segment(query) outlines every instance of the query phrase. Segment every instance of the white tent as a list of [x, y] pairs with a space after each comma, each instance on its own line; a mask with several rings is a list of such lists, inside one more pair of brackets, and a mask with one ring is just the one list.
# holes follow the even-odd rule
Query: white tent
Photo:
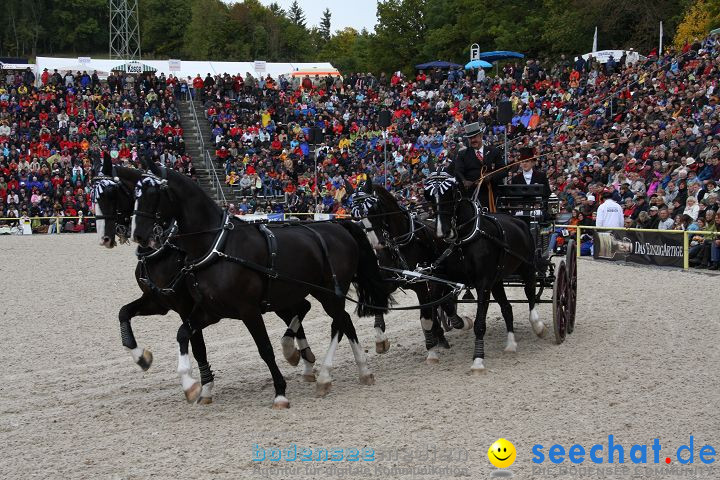
[[[305, 63], [238, 62], [187, 61], [151, 60], [142, 60], [142, 63], [157, 68], [157, 74], [173, 75], [182, 78], [189, 77], [194, 78], [198, 73], [204, 78], [208, 73], [212, 75], [228, 73], [233, 75], [238, 73], [244, 75], [249, 72], [256, 77], [260, 75], [270, 75], [274, 78], [297, 70], [311, 68], [335, 70], [329, 62]], [[37, 57], [35, 72], [37, 76], [46, 68], [52, 73], [55, 68], [59, 71], [71, 65], [73, 71], [86, 71], [91, 74], [94, 70], [98, 70], [98, 75], [103, 79], [115, 67], [124, 62], [119, 60], [95, 59], [82, 59], [86, 62], [81, 64], [77, 58], [43, 57]], [[262, 70], [257, 72], [256, 67]]]
[[586, 60], [592, 55], [596, 60], [598, 62], [602, 64], [607, 63], [611, 55], [617, 63], [623, 55], [626, 54], [627, 63], [633, 64], [640, 60], [644, 60], [648, 57], [641, 56], [637, 51], [631, 50], [599, 50], [601, 51], [592, 52], [582, 55], [582, 58]]

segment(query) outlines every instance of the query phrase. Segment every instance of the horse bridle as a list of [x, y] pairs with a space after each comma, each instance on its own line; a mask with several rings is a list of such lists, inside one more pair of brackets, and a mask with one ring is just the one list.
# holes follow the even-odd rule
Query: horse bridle
[[159, 177], [150, 173], [144, 173], [138, 181], [135, 190], [135, 194], [134, 198], [139, 198], [142, 194], [143, 185], [149, 185], [159, 187], [160, 193], [155, 200], [155, 204], [152, 209], [153, 213], [148, 212], [136, 209], [133, 210], [133, 215], [145, 218], [149, 218], [155, 222], [153, 231], [154, 235], [158, 235], [167, 230], [167, 226], [172, 220], [167, 220], [163, 221], [163, 217], [160, 212], [160, 204], [162, 200], [162, 193], [166, 194], [170, 202], [172, 202], [172, 193], [168, 186], [167, 179]]
[[[93, 190], [91, 195], [93, 204], [97, 204], [98, 197], [107, 189], [112, 189], [117, 188], [125, 194], [132, 200], [133, 194], [130, 190], [115, 174], [115, 167], [113, 167], [112, 176], [100, 175], [93, 178]], [[128, 225], [131, 223], [132, 211], [123, 211], [120, 207], [121, 202], [117, 201], [114, 213], [104, 213], [100, 215], [94, 215], [95, 220], [113, 220], [116, 224], [116, 235], [126, 240], [128, 239]]]

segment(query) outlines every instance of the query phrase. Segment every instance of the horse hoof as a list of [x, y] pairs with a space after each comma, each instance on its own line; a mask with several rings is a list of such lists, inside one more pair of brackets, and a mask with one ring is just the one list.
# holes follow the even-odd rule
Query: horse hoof
[[299, 363], [301, 357], [300, 353], [296, 348], [291, 355], [286, 355], [286, 359], [291, 366], [297, 366]]
[[208, 405], [213, 403], [212, 397], [200, 397], [197, 402], [198, 405]]
[[281, 410], [288, 409], [290, 406], [289, 400], [285, 397], [281, 395], [279, 395], [279, 396], [275, 398], [273, 402], [272, 409], [277, 410]]
[[359, 379], [360, 383], [364, 385], [374, 385], [375, 383], [375, 379], [373, 374], [371, 373], [370, 373], [365, 375], [361, 375]]
[[548, 329], [546, 325], [542, 322], [540, 321], [538, 322], [533, 324], [533, 330], [536, 335], [540, 338], [544, 338], [546, 334]]
[[316, 385], [316, 396], [318, 397], [322, 397], [326, 396], [329, 392], [331, 388], [332, 382], [322, 383], [318, 382]]
[[517, 349], [517, 343], [512, 343], [514, 344], [509, 344], [505, 347], [504, 352], [511, 353], [516, 353]]
[[469, 319], [465, 317], [461, 317], [463, 322], [463, 330], [469, 330], [474, 327], [472, 326], [474, 325], [472, 321]]
[[315, 375], [311, 373], [312, 374], [304, 374], [302, 375], [303, 381], [310, 383], [312, 383], [316, 381], [316, 377]]
[[428, 356], [425, 361], [427, 365], [434, 365], [439, 363], [439, 358], [435, 357], [432, 357]]
[[381, 354], [385, 353], [389, 350], [390, 346], [390, 343], [388, 339], [384, 339], [383, 341], [377, 342], [376, 340], [376, 353]]
[[143, 349], [143, 352], [141, 356], [138, 360], [137, 363], [143, 371], [147, 371], [151, 365], [153, 360], [153, 356], [151, 352], [147, 349]]
[[188, 403], [195, 403], [198, 399], [200, 395], [202, 387], [200, 382], [195, 382], [189, 389], [184, 392], [186, 399]]
[[471, 374], [477, 376], [481, 376], [486, 374], [486, 370], [483, 366], [482, 368], [471, 368]]

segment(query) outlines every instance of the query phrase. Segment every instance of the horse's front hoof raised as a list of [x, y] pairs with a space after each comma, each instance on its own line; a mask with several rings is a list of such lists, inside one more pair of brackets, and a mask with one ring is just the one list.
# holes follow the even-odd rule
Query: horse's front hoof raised
[[147, 349], [143, 349], [143, 353], [137, 361], [138, 366], [144, 371], [148, 370], [152, 364], [153, 360], [153, 356], [151, 352]]

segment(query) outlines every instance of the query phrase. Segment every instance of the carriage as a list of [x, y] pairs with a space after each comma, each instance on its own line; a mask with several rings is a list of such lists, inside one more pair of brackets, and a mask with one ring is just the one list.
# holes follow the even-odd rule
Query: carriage
[[[556, 217], [559, 212], [559, 201], [554, 194], [547, 198], [543, 196], [543, 185], [537, 184], [521, 185], [496, 185], [495, 204], [497, 212], [505, 213], [519, 217], [528, 223], [535, 243], [535, 263], [537, 267], [536, 288], [536, 303], [552, 303], [553, 327], [556, 343], [563, 343], [567, 335], [574, 332], [577, 292], [577, 260], [575, 254], [575, 240], [569, 239], [562, 254], [550, 246], [553, 236], [557, 236], [555, 224]], [[515, 275], [508, 275], [503, 282], [505, 287], [523, 287], [522, 279]], [[548, 299], [543, 298], [543, 293], [547, 289], [552, 291], [552, 297]], [[515, 303], [528, 303], [523, 299], [510, 300]], [[475, 301], [458, 299], [458, 302], [473, 302]]]

